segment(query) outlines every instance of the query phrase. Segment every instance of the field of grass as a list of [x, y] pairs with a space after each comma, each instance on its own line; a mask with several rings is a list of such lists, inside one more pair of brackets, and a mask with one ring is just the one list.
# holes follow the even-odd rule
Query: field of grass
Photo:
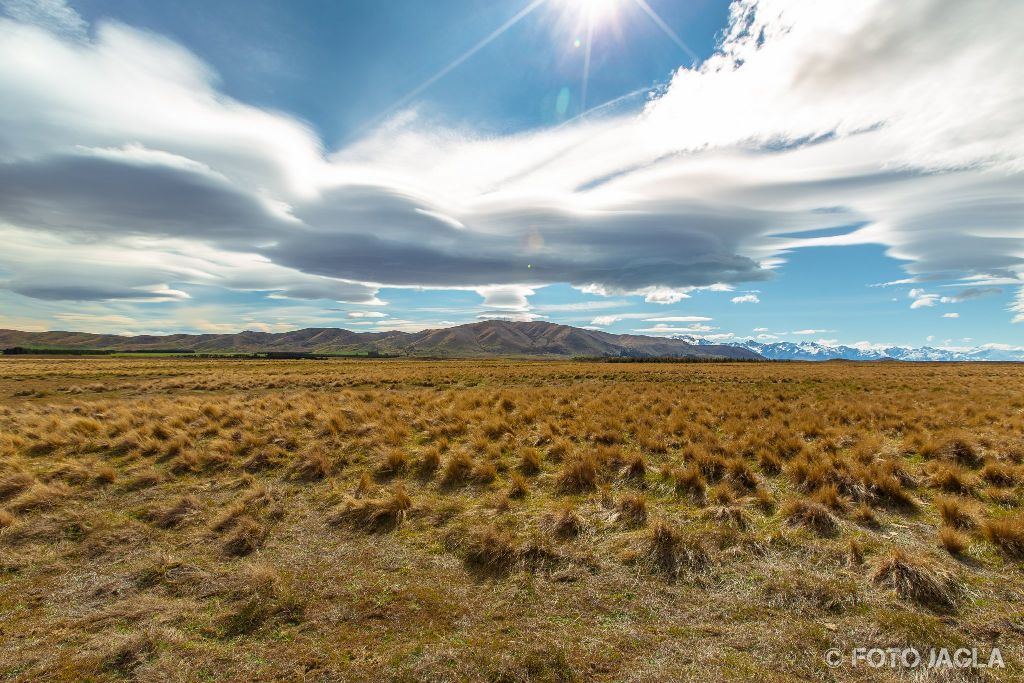
[[[1024, 673], [1024, 367], [1011, 365], [807, 364], [606, 364], [562, 362], [252, 361], [110, 358], [4, 358], [0, 368], [0, 681], [144, 680], [149, 681], [701, 681], [1022, 680]], [[907, 646], [1001, 650], [1006, 669], [916, 672], [824, 665], [826, 649]]]

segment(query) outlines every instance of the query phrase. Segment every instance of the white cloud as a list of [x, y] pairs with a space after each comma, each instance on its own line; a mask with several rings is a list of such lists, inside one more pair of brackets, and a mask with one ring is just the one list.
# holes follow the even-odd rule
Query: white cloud
[[[769, 278], [788, 250], [821, 245], [881, 244], [919, 281], [939, 272], [987, 282], [1019, 282], [1024, 272], [1024, 235], [1018, 218], [1024, 211], [1024, 104], [1017, 86], [1024, 81], [1024, 4], [1010, 0], [823, 3], [810, 0], [737, 0], [719, 53], [698, 67], [680, 69], [640, 113], [579, 121], [559, 128], [496, 136], [438, 128], [403, 113], [354, 145], [326, 154], [318, 135], [297, 119], [237, 102], [220, 91], [216, 74], [186, 49], [168, 40], [118, 24], [99, 23], [91, 39], [62, 2], [8, 2], [4, 10], [19, 21], [0, 20], [0, 98], [11, 105], [0, 109], [0, 220], [31, 238], [60, 240], [64, 247], [25, 266], [12, 259], [15, 274], [1, 285], [29, 296], [114, 299], [142, 288], [180, 283], [125, 266], [149, 259], [177, 272], [198, 248], [212, 270], [190, 269], [187, 282], [306, 298], [369, 301], [382, 285], [480, 289], [486, 305], [525, 314], [530, 291], [560, 281], [599, 294], [637, 293], [651, 303], [674, 304], [699, 288], [728, 288]], [[83, 261], [76, 244], [119, 254], [118, 260]], [[863, 226], [832, 237], [800, 237], [809, 230]], [[933, 306], [954, 298], [930, 294], [915, 298], [912, 307]], [[94, 270], [104, 263], [117, 264], [98, 288]], [[271, 273], [280, 287], [261, 287], [255, 273]], [[30, 18], [18, 8], [42, 8], [44, 20]], [[733, 303], [758, 303], [755, 293], [732, 298]], [[59, 289], [38, 286], [60, 275]]]
[[477, 293], [484, 298], [483, 305], [492, 308], [507, 309], [511, 311], [520, 311], [525, 312], [531, 308], [527, 297], [535, 295], [535, 289], [526, 286], [507, 285], [503, 286], [492, 286], [477, 288]]
[[753, 328], [753, 332], [768, 332], [770, 328], [763, 327]]
[[84, 40], [87, 36], [88, 25], [75, 10], [70, 7], [64, 0], [0, 0], [0, 9], [9, 16], [22, 23], [38, 26], [54, 33], [63, 35], [69, 38]]
[[950, 312], [952, 313], [946, 313], [941, 316], [944, 318], [955, 319], [960, 317], [960, 314], [955, 312]]
[[650, 317], [642, 318], [646, 322], [704, 322], [711, 321], [712, 318], [704, 316], [663, 316], [659, 317]]
[[823, 329], [804, 329], [802, 330], [796, 330], [789, 333], [792, 335], [798, 335], [802, 336], [809, 335], [815, 335], [834, 331], [833, 330]]
[[638, 319], [647, 322], [704, 322], [711, 321], [712, 318], [704, 316], [653, 316], [648, 312], [630, 312], [597, 316], [591, 321], [591, 325], [599, 327], [606, 327], [622, 320]]
[[731, 298], [731, 302], [735, 304], [750, 303], [755, 304], [760, 303], [759, 297], [755, 294], [745, 294], [747, 295], [742, 295]]
[[381, 318], [388, 317], [388, 314], [377, 311], [352, 311], [347, 313], [347, 318]]
[[763, 341], [767, 341], [776, 340], [780, 338], [776, 335], [764, 333], [757, 335], [757, 339]]
[[638, 333], [658, 335], [687, 334], [700, 334], [712, 331], [718, 328], [700, 324], [696, 324], [684, 327], [680, 327], [664, 324], [657, 324], [651, 327], [635, 329], [633, 331]]
[[1019, 323], [1024, 322], [1024, 285], [1018, 291], [1014, 301], [1010, 305], [1009, 310], [1017, 315], [1011, 320], [1014, 323]]

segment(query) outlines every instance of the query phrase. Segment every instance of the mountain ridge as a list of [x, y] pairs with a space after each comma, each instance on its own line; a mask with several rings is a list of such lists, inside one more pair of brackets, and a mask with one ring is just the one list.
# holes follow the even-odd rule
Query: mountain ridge
[[[892, 360], [912, 362], [1024, 362], [1024, 351], [987, 346], [977, 347], [966, 350], [951, 350], [927, 346], [919, 347], [892, 346], [881, 348], [862, 348], [843, 345], [828, 345], [810, 341], [794, 342], [759, 342], [749, 338], [745, 341], [728, 342], [723, 345], [752, 350], [768, 360], [795, 360], [814, 361], [837, 360], [876, 361]], [[723, 344], [688, 335], [681, 335], [674, 338], [699, 346]]]
[[30, 332], [0, 329], [0, 347], [124, 350], [189, 349], [201, 353], [286, 351], [320, 353], [354, 353], [374, 351], [401, 355], [461, 358], [499, 357], [534, 357], [563, 358], [577, 356], [615, 357], [660, 357], [761, 359], [756, 352], [728, 345], [694, 344], [676, 339], [638, 335], [621, 335], [540, 321], [526, 322], [488, 320], [451, 327], [410, 332], [396, 331], [358, 332], [341, 328], [305, 328], [288, 332], [273, 333], [248, 330], [229, 334], [116, 335], [62, 331]]

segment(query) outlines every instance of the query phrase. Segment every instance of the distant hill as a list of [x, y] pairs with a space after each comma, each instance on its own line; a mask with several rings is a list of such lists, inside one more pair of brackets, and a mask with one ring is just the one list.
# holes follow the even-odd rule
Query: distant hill
[[234, 334], [190, 334], [122, 336], [57, 331], [49, 332], [25, 332], [0, 329], [0, 347], [135, 350], [158, 349], [188, 349], [203, 353], [282, 351], [328, 353], [352, 353], [373, 351], [411, 356], [466, 358], [497, 357], [658, 357], [757, 359], [762, 357], [748, 349], [724, 345], [696, 344], [678, 339], [637, 335], [619, 335], [544, 322], [514, 322], [490, 320], [442, 329], [431, 329], [413, 333], [396, 331], [374, 332], [358, 332], [335, 328], [312, 328], [280, 333], [269, 333], [246, 331]]
[[[836, 360], [959, 362], [968, 361], [1024, 361], [1024, 351], [988, 346], [979, 347], [963, 350], [949, 350], [926, 346], [917, 348], [894, 346], [883, 348], [861, 348], [839, 345], [827, 345], [811, 341], [797, 342], [760, 342], [749, 340], [738, 342], [732, 342], [726, 345], [753, 351], [770, 360], [804, 360], [813, 361]], [[678, 340], [697, 345], [720, 345], [704, 339], [690, 336], [677, 336]]]

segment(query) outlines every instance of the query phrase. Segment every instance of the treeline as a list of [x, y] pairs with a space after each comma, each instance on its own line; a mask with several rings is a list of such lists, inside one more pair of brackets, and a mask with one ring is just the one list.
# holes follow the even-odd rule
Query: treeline
[[85, 355], [143, 354], [194, 354], [195, 350], [189, 349], [132, 349], [126, 350], [104, 349], [74, 349], [19, 347], [3, 348], [2, 355], [72, 355], [76, 356]]

